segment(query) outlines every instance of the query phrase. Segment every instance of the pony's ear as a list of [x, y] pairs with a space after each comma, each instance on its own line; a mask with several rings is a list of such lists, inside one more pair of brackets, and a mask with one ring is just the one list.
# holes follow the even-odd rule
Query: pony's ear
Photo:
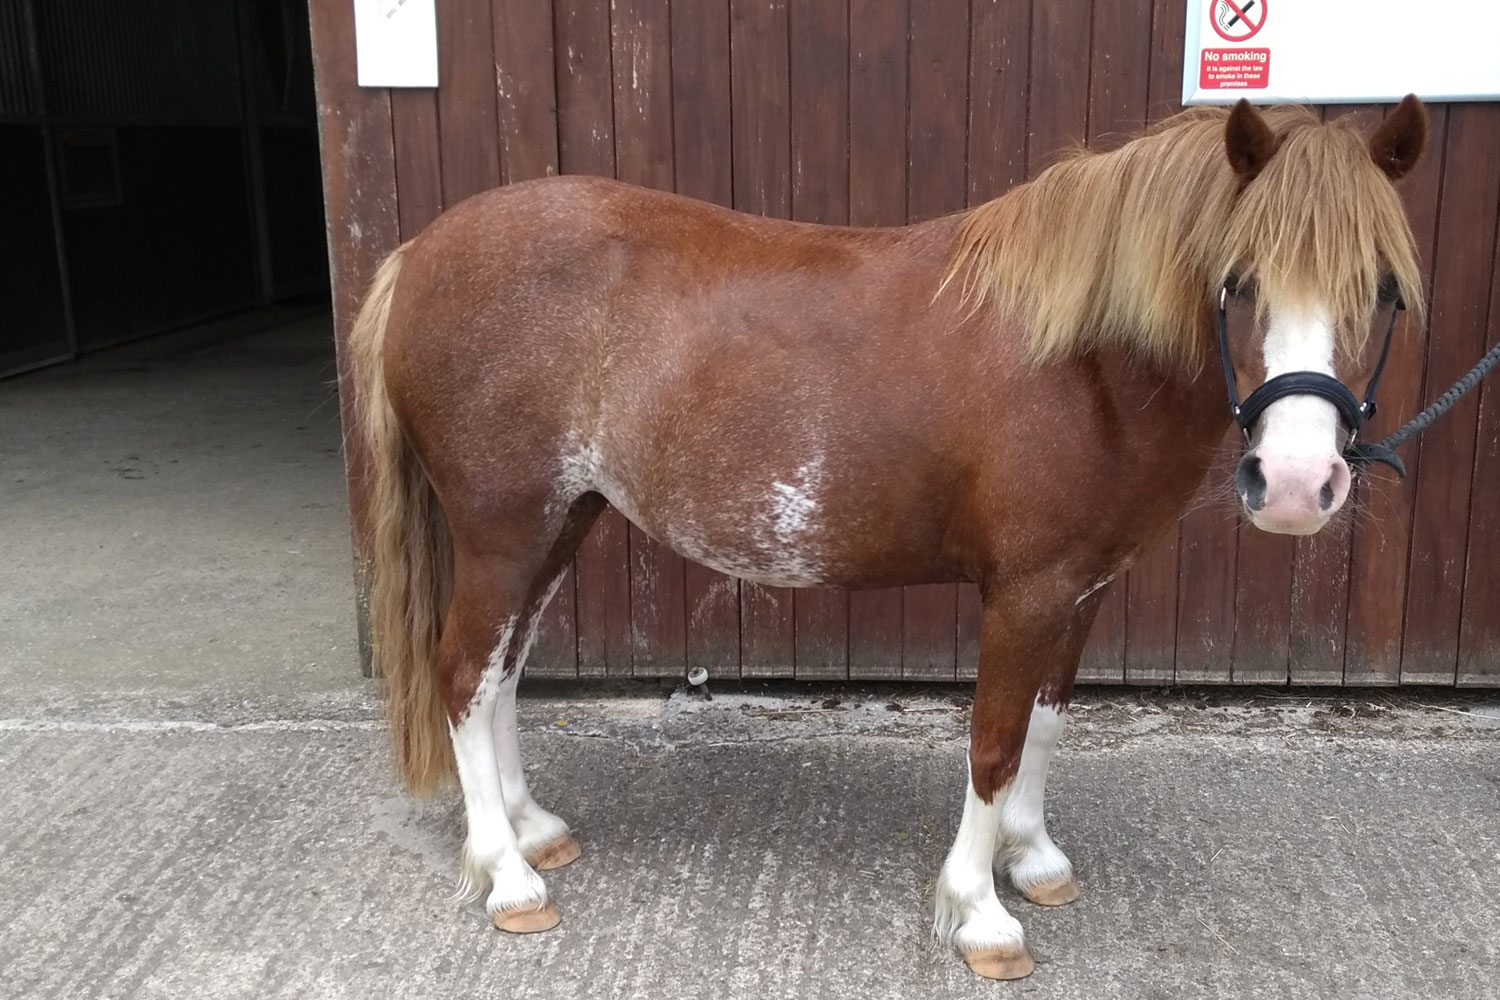
[[1374, 163], [1393, 181], [1409, 173], [1419, 160], [1425, 147], [1428, 127], [1428, 116], [1424, 105], [1414, 94], [1408, 94], [1384, 120], [1370, 139], [1369, 148]]
[[1230, 165], [1243, 183], [1249, 183], [1263, 170], [1279, 147], [1279, 140], [1260, 114], [1246, 99], [1241, 99], [1232, 110], [1225, 126], [1225, 148]]

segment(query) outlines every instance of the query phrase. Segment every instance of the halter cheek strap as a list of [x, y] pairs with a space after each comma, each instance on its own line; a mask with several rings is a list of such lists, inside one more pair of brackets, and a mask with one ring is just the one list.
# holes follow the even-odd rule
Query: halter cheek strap
[[1405, 306], [1400, 300], [1396, 302], [1379, 359], [1368, 383], [1364, 400], [1360, 402], [1351, 390], [1339, 380], [1325, 373], [1309, 371], [1288, 372], [1270, 379], [1259, 386], [1242, 402], [1239, 397], [1234, 366], [1228, 345], [1226, 307], [1227, 287], [1221, 291], [1218, 312], [1218, 333], [1221, 362], [1227, 387], [1231, 414], [1248, 441], [1254, 424], [1272, 403], [1291, 395], [1311, 395], [1325, 400], [1334, 405], [1350, 435], [1342, 456], [1356, 472], [1375, 462], [1385, 463], [1404, 478], [1405, 466], [1391, 448], [1375, 443], [1363, 443], [1358, 440], [1363, 424], [1376, 413], [1376, 393], [1388, 360], [1397, 315]]

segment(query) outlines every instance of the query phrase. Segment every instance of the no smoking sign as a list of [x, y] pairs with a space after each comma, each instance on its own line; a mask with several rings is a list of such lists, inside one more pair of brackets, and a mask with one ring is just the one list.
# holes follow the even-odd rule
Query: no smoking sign
[[[1269, 83], [1270, 48], [1235, 48], [1205, 48], [1201, 55], [1199, 85], [1201, 89], [1265, 89]], [[1212, 0], [1208, 13], [1210, 24], [1219, 37], [1230, 43], [1244, 43], [1255, 37], [1265, 24], [1267, 0]]]
[[1266, 0], [1214, 0], [1211, 10], [1210, 23], [1216, 33], [1228, 42], [1245, 42], [1254, 37], [1265, 23]]

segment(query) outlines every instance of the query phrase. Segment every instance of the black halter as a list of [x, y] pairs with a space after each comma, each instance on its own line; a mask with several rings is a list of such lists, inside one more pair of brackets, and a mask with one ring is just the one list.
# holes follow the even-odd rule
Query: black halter
[[1333, 403], [1350, 434], [1342, 455], [1353, 471], [1357, 472], [1375, 461], [1386, 464], [1405, 477], [1404, 465], [1392, 449], [1381, 444], [1359, 442], [1358, 437], [1363, 424], [1376, 413], [1375, 395], [1388, 359], [1397, 315], [1404, 307], [1404, 301], [1396, 300], [1379, 360], [1368, 383], [1364, 401], [1360, 402], [1349, 388], [1336, 378], [1320, 372], [1304, 371], [1288, 372], [1270, 379], [1259, 386], [1242, 403], [1239, 398], [1234, 367], [1230, 353], [1227, 334], [1226, 300], [1228, 285], [1221, 292], [1218, 311], [1218, 331], [1220, 355], [1229, 396], [1230, 411], [1248, 441], [1255, 422], [1272, 403], [1291, 395], [1312, 395]]

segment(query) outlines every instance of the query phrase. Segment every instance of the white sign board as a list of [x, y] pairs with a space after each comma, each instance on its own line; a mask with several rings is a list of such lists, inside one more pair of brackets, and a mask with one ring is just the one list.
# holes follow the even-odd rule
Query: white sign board
[[437, 87], [438, 77], [435, 0], [353, 0], [358, 84], [367, 87]]
[[1188, 0], [1183, 81], [1183, 104], [1233, 103], [1243, 97], [1257, 102], [1356, 103], [1392, 102], [1410, 92], [1430, 101], [1500, 100], [1500, 2], [1489, 0]]

